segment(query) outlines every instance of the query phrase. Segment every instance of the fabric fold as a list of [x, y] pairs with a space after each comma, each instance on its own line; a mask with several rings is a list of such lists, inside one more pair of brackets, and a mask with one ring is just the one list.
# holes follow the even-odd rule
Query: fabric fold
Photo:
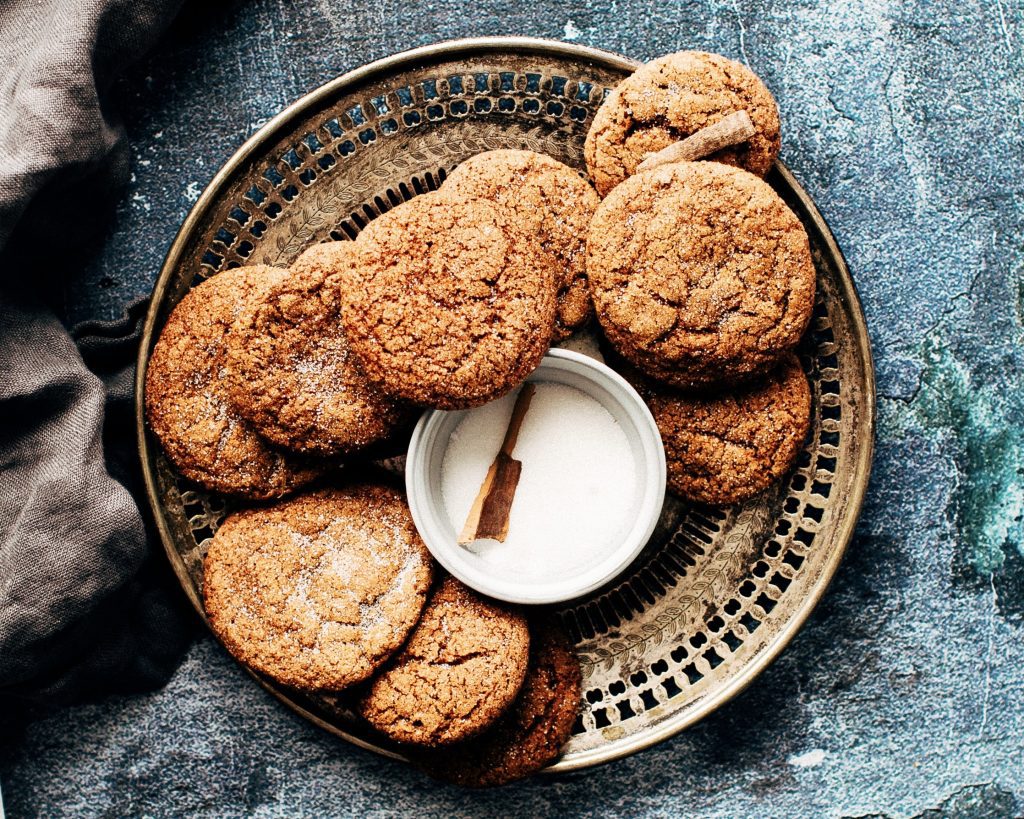
[[133, 304], [120, 322], [89, 322], [68, 333], [56, 311], [61, 274], [79, 258], [82, 242], [98, 235], [110, 210], [101, 204], [122, 194], [129, 169], [123, 133], [108, 92], [114, 78], [153, 44], [177, 11], [181, 0], [8, 0], [0, 10], [0, 186], [0, 646], [0, 712], [13, 702], [62, 703], [103, 694], [151, 688], [164, 682], [179, 662], [195, 623], [146, 519], [135, 440], [133, 401], [134, 365], [145, 304]]

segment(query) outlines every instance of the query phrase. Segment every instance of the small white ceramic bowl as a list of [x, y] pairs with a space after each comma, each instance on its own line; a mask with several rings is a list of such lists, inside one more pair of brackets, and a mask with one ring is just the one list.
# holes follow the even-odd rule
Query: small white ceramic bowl
[[451, 434], [467, 411], [427, 411], [417, 424], [410, 443], [405, 472], [408, 498], [414, 521], [429, 550], [443, 567], [465, 584], [490, 597], [521, 604], [547, 604], [574, 599], [590, 593], [616, 577], [636, 558], [650, 537], [661, 513], [666, 489], [666, 461], [660, 434], [652, 415], [636, 391], [615, 371], [584, 354], [553, 348], [527, 381], [554, 382], [577, 388], [602, 404], [618, 423], [627, 438], [638, 470], [634, 497], [622, 500], [636, 510], [629, 530], [601, 561], [571, 574], [555, 575], [541, 582], [500, 575], [473, 552], [457, 544], [457, 534], [449, 518], [441, 492], [441, 467]]

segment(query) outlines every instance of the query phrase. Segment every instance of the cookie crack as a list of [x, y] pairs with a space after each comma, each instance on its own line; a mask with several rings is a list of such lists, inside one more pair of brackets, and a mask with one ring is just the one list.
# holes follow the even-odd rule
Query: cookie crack
[[468, 652], [464, 655], [460, 655], [450, 660], [439, 660], [429, 661], [429, 664], [436, 667], [446, 667], [450, 668], [462, 666], [475, 659], [486, 658], [490, 656], [493, 652], [482, 650]]
[[665, 115], [660, 115], [647, 119], [638, 119], [631, 115], [629, 124], [623, 132], [623, 140], [627, 140], [635, 134], [639, 132], [657, 128], [667, 131], [674, 141], [679, 141], [691, 136], [694, 132], [671, 123]]
[[730, 437], [727, 433], [719, 432], [715, 430], [703, 429], [694, 429], [693, 434], [713, 439], [723, 444], [735, 447], [751, 454], [757, 455], [759, 451], [758, 447], [748, 441], [738, 441]]

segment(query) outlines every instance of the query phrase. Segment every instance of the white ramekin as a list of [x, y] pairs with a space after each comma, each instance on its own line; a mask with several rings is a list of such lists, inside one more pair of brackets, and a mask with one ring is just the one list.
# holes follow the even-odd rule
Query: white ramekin
[[615, 371], [590, 357], [568, 350], [552, 349], [527, 380], [538, 382], [556, 382], [577, 388], [603, 404], [627, 435], [637, 466], [637, 493], [629, 501], [636, 510], [632, 526], [616, 547], [603, 560], [576, 573], [557, 575], [541, 583], [501, 576], [474, 553], [458, 545], [456, 534], [447, 514], [441, 492], [441, 468], [449, 438], [466, 411], [427, 411], [419, 421], [411, 439], [405, 470], [408, 499], [415, 523], [430, 552], [446, 570], [470, 587], [493, 598], [520, 604], [547, 604], [579, 598], [608, 583], [630, 565], [650, 538], [661, 512], [666, 488], [666, 462], [660, 434], [652, 415], [636, 391]]

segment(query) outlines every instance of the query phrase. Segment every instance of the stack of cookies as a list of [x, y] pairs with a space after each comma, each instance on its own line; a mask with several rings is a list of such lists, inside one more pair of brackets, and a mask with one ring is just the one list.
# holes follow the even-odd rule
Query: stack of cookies
[[147, 418], [170, 459], [184, 476], [214, 490], [259, 500], [283, 496], [347, 456], [399, 450], [416, 406], [456, 410], [486, 403], [514, 389], [539, 363], [553, 341], [563, 340], [589, 321], [593, 312], [585, 275], [586, 233], [599, 199], [577, 172], [546, 156], [524, 151], [496, 151], [468, 160], [451, 175], [442, 190], [407, 201], [371, 223], [354, 242], [330, 242], [309, 248], [288, 271], [257, 265], [224, 272], [191, 290], [171, 314], [151, 355], [146, 384]]
[[[399, 451], [417, 407], [465, 408], [491, 401], [519, 385], [555, 341], [566, 338], [593, 318], [585, 272], [586, 231], [600, 199], [579, 173], [542, 154], [502, 150], [470, 159], [454, 172], [440, 191], [415, 198], [378, 218], [353, 242], [330, 242], [310, 248], [287, 270], [256, 266], [225, 271], [193, 288], [172, 312], [150, 358], [146, 390], [148, 422], [181, 474], [215, 491], [273, 504], [235, 511], [216, 531], [204, 560], [204, 604], [211, 628], [239, 661], [283, 686], [343, 704], [435, 777], [469, 786], [497, 785], [526, 776], [558, 757], [580, 709], [581, 669], [566, 637], [553, 622], [529, 621], [521, 611], [486, 600], [437, 570], [415, 528], [403, 492], [365, 461]], [[347, 476], [328, 478], [327, 471], [364, 461]], [[319, 478], [318, 487], [280, 498]]]
[[[648, 403], [661, 432], [667, 455], [669, 489], [684, 499], [711, 504], [731, 504], [753, 496], [779, 480], [791, 468], [808, 432], [811, 404], [809, 385], [793, 352], [811, 318], [817, 281], [807, 236], [798, 219], [762, 177], [772, 168], [780, 146], [779, 116], [774, 99], [759, 78], [740, 63], [702, 52], [680, 52], [649, 62], [612, 91], [597, 113], [584, 146], [589, 173], [603, 197], [589, 228], [587, 268], [590, 290], [601, 328], [621, 368]], [[755, 133], [748, 140], [707, 157], [711, 161], [683, 162], [637, 171], [645, 158], [741, 109], [749, 115]]]
[[[418, 196], [375, 219], [353, 240], [310, 247], [288, 270], [256, 265], [223, 272], [192, 289], [169, 316], [150, 359], [146, 380], [147, 421], [180, 474], [213, 491], [274, 504], [236, 511], [217, 530], [205, 560], [204, 599], [211, 626], [231, 653], [254, 670], [300, 692], [336, 695], [434, 776], [468, 785], [495, 785], [530, 774], [555, 758], [570, 734], [580, 703], [580, 668], [558, 629], [479, 597], [450, 577], [438, 577], [399, 488], [367, 467], [330, 479], [337, 467], [401, 452], [418, 408], [463, 409], [493, 401], [520, 385], [553, 344], [591, 326], [595, 313], [611, 364], [628, 376], [649, 405], [666, 443], [670, 489], [684, 499], [711, 504], [737, 503], [778, 481], [791, 466], [808, 431], [811, 392], [794, 351], [809, 322], [815, 295], [815, 272], [802, 224], [761, 177], [771, 169], [780, 147], [778, 109], [763, 83], [744, 66], [715, 55], [685, 51], [648, 63], [611, 93], [596, 115], [584, 151], [595, 189], [576, 171], [546, 156], [522, 150], [489, 151], [462, 162], [437, 191]], [[754, 136], [702, 160], [637, 170], [646, 157], [738, 111], [749, 114]], [[281, 499], [315, 480], [318, 487]]]
[[581, 697], [581, 670], [566, 637], [553, 622], [528, 621], [522, 612], [483, 599], [451, 577], [441, 577], [417, 532], [402, 493], [382, 477], [300, 494], [269, 506], [240, 511], [228, 517], [214, 536], [204, 562], [204, 603], [211, 627], [234, 656], [255, 671], [301, 693], [322, 695], [351, 709], [435, 777], [469, 786], [497, 785], [529, 775], [558, 757], [576, 719]]

